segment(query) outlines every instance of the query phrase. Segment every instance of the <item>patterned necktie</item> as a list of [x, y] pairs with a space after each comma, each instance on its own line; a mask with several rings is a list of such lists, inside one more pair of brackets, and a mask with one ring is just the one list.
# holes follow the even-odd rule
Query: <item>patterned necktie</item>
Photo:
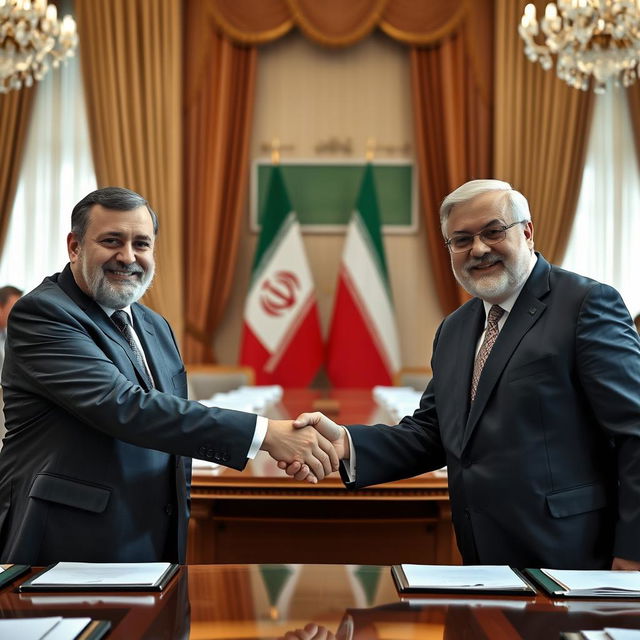
[[134, 337], [129, 315], [124, 310], [117, 310], [110, 316], [113, 322], [123, 335], [132, 351], [141, 369], [144, 373], [144, 381], [149, 388], [154, 388], [153, 381], [142, 354], [138, 345]]
[[471, 388], [471, 402], [475, 400], [479, 379], [486, 361], [499, 333], [498, 322], [504, 313], [504, 309], [497, 305], [493, 305], [490, 309], [487, 318], [487, 325], [483, 341], [481, 345], [475, 360]]

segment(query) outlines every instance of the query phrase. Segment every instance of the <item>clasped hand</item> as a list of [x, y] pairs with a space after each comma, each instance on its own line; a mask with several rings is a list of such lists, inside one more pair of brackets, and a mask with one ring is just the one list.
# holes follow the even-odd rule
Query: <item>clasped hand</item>
[[338, 469], [339, 460], [348, 457], [348, 440], [344, 428], [338, 425], [319, 412], [302, 414], [294, 421], [270, 420], [266, 436], [262, 448], [266, 451], [278, 462], [278, 466], [295, 479], [316, 483], [330, 473]]

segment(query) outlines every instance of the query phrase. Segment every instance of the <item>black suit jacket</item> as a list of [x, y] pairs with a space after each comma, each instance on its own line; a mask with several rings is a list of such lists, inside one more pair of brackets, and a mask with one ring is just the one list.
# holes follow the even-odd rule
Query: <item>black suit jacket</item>
[[464, 563], [505, 564], [523, 567], [586, 568], [609, 567], [613, 555], [640, 561], [640, 343], [626, 308], [618, 293], [608, 286], [550, 265], [540, 256], [505, 323], [483, 370], [474, 404], [470, 407], [469, 390], [476, 345], [483, 328], [485, 315], [482, 300], [473, 299], [444, 319], [436, 334], [432, 359], [433, 379], [422, 396], [419, 409], [395, 426], [349, 426], [356, 453], [356, 481], [353, 488], [412, 476], [447, 464], [453, 521]]
[[131, 305], [136, 328], [157, 388], [146, 388], [129, 345], [100, 307], [77, 287], [68, 265], [62, 273], [46, 278], [40, 286], [17, 302], [12, 311], [2, 381], [4, 392], [7, 433], [0, 455], [0, 561], [44, 565], [58, 561], [149, 561], [164, 560], [184, 562], [189, 511], [188, 490], [191, 457], [200, 457], [242, 470], [255, 428], [255, 415], [208, 407], [186, 400], [186, 375], [171, 329], [162, 317], [140, 304]]

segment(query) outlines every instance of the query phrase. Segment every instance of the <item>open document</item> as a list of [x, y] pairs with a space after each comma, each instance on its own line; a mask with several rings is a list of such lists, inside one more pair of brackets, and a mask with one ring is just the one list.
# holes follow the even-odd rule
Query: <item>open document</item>
[[137, 590], [150, 591], [161, 590], [176, 572], [179, 566], [164, 562], [142, 563], [99, 563], [59, 562], [24, 583], [19, 587], [19, 591], [44, 591], [48, 590], [63, 591], [124, 590]]
[[505, 595], [528, 595], [535, 594], [535, 590], [522, 578], [518, 572], [507, 566], [499, 565], [471, 566], [452, 566], [404, 564], [392, 566], [392, 574], [400, 593], [474, 593], [490, 595], [496, 594]]
[[527, 569], [525, 573], [532, 578], [550, 595], [564, 597], [596, 597], [619, 598], [640, 598], [640, 571], [580, 570], [532, 569]]
[[111, 625], [108, 621], [98, 621], [87, 618], [39, 617], [41, 618], [28, 618], [4, 619], [0, 620], [0, 638], [14, 638], [22, 640], [74, 640], [78, 638], [90, 640], [97, 640], [105, 636]]

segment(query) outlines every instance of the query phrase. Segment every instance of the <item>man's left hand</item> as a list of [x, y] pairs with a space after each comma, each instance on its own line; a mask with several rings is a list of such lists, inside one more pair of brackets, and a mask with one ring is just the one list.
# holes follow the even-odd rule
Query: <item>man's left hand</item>
[[326, 475], [338, 469], [339, 463], [338, 457], [333, 444], [313, 428], [294, 428], [292, 422], [287, 420], [269, 420], [267, 432], [261, 448], [269, 453], [276, 461], [288, 465], [294, 464], [300, 465], [305, 472], [305, 479], [313, 483], [323, 479]]
[[611, 569], [614, 570], [640, 570], [640, 562], [638, 561], [629, 560], [617, 557], [614, 557]]

